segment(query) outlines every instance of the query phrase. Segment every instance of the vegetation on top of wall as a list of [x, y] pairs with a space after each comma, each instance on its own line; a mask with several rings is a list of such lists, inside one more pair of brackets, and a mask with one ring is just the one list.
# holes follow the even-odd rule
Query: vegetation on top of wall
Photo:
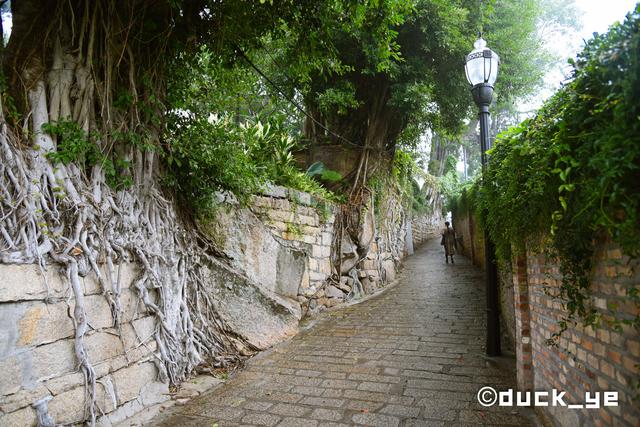
[[[437, 179], [423, 170], [421, 163], [415, 159], [415, 155], [403, 149], [398, 149], [395, 153], [393, 162], [392, 175], [402, 197], [406, 202], [407, 206], [411, 208], [413, 212], [419, 214], [428, 213], [432, 213], [433, 207], [429, 199], [428, 189], [437, 189]], [[423, 181], [422, 185], [417, 181]]]
[[[299, 148], [301, 134], [295, 111], [286, 101], [269, 93], [260, 77], [246, 68], [242, 63], [229, 64], [224, 56], [207, 45], [202, 45], [196, 52], [182, 52], [171, 68], [173, 72], [168, 81], [168, 102], [170, 107], [165, 135], [167, 150], [168, 176], [167, 181], [189, 208], [199, 216], [206, 215], [216, 203], [215, 192], [229, 191], [244, 205], [253, 194], [258, 193], [268, 183], [286, 186], [332, 200], [336, 198], [316, 180], [313, 173], [306, 173], [297, 167], [292, 153]], [[326, 178], [339, 179], [325, 169], [319, 176], [321, 180]]]
[[215, 193], [219, 191], [231, 191], [241, 204], [247, 203], [251, 196], [261, 191], [267, 182], [300, 190], [329, 199], [336, 198], [311, 176], [301, 171], [296, 167], [292, 154], [297, 145], [296, 141], [273, 120], [264, 123], [260, 121], [237, 123], [228, 117], [192, 119], [170, 138], [170, 147], [167, 160], [170, 168], [169, 183], [198, 215], [205, 215], [215, 205]]
[[[511, 247], [521, 251], [524, 245], [542, 241], [550, 255], [558, 258], [563, 279], [558, 297], [562, 300], [568, 315], [560, 324], [562, 333], [570, 321], [581, 319], [585, 325], [597, 326], [603, 320], [612, 322], [615, 327], [625, 323], [640, 329], [640, 318], [616, 320], [614, 312], [604, 318], [591, 305], [589, 282], [595, 243], [607, 233], [630, 258], [640, 256], [640, 231], [638, 214], [640, 210], [640, 96], [640, 4], [622, 23], [613, 25], [607, 34], [594, 36], [575, 61], [570, 61], [573, 67], [573, 79], [550, 99], [534, 118], [525, 121], [502, 134], [491, 152], [487, 178], [480, 186], [475, 202], [476, 211], [484, 213], [484, 221], [502, 259], [509, 259]], [[640, 299], [636, 289], [629, 287], [626, 296], [640, 306]]]

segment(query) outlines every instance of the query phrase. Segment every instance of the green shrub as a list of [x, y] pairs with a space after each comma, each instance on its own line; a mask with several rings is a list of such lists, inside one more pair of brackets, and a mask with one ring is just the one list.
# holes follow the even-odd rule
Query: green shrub
[[196, 214], [206, 216], [216, 203], [215, 192], [228, 191], [234, 194], [241, 204], [246, 204], [252, 195], [258, 193], [268, 183], [285, 186], [314, 194], [329, 199], [334, 199], [333, 195], [312, 178], [295, 167], [292, 151], [297, 148], [294, 140], [283, 130], [279, 127], [276, 120], [264, 124], [259, 121], [248, 121], [239, 124], [225, 116], [220, 118], [196, 118], [188, 117], [178, 123], [170, 134], [167, 161], [170, 167], [169, 183]]

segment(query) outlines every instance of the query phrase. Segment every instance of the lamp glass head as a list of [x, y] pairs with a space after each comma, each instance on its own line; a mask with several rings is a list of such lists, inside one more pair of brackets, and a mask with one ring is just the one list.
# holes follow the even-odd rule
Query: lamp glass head
[[484, 39], [480, 38], [474, 44], [474, 50], [467, 55], [465, 59], [465, 67], [467, 79], [472, 86], [484, 83], [493, 86], [497, 78], [499, 62], [499, 56], [494, 52], [488, 48]]

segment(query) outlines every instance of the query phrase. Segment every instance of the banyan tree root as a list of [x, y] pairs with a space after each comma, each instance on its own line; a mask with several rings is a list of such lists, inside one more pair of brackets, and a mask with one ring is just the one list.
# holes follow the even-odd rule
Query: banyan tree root
[[[131, 190], [116, 192], [99, 180], [89, 179], [71, 171], [63, 165], [53, 165], [47, 160], [45, 148], [53, 146], [47, 135], [39, 135], [41, 142], [37, 150], [21, 150], [6, 124], [1, 123], [0, 133], [0, 261], [4, 263], [37, 264], [43, 270], [61, 267], [74, 297], [73, 317], [75, 328], [75, 355], [86, 382], [87, 422], [93, 426], [98, 415], [96, 404], [96, 376], [82, 340], [90, 328], [80, 278], [90, 273], [96, 274], [103, 295], [111, 306], [115, 328], [119, 327], [122, 311], [120, 300], [121, 287], [116, 267], [119, 263], [137, 261], [144, 270], [134, 287], [146, 309], [159, 320], [155, 335], [161, 370], [160, 378], [177, 385], [205, 358], [215, 357], [220, 363], [237, 360], [236, 337], [232, 336], [219, 318], [207, 296], [202, 290], [205, 282], [204, 270], [209, 256], [201, 238], [181, 225], [170, 202], [154, 187], [135, 186]], [[41, 126], [38, 113], [32, 116], [34, 128]], [[207, 309], [195, 313], [191, 310], [202, 306]], [[65, 189], [63, 194], [59, 187], [61, 183]], [[46, 404], [43, 408], [46, 420]]]
[[[114, 10], [116, 1], [59, 2], [51, 27], [41, 39], [50, 46], [49, 72], [31, 72], [40, 68], [38, 55], [12, 67], [26, 70], [18, 81], [25, 82], [27, 112], [22, 126], [10, 126], [0, 115], [0, 264], [37, 264], [41, 270], [59, 269], [69, 286], [75, 330], [75, 356], [86, 383], [86, 421], [92, 426], [101, 414], [96, 404], [96, 375], [83, 340], [91, 327], [80, 279], [93, 273], [111, 309], [114, 327], [119, 330], [123, 310], [120, 300], [122, 284], [118, 275], [118, 264], [137, 262], [143, 270], [133, 287], [147, 311], [156, 317], [157, 358], [161, 379], [175, 385], [180, 383], [205, 359], [217, 366], [240, 361], [240, 351], [251, 351], [252, 347], [231, 332], [218, 315], [206, 292], [207, 265], [213, 261], [214, 249], [195, 229], [178, 216], [173, 202], [163, 195], [158, 183], [160, 160], [157, 151], [116, 142], [110, 134], [141, 131], [153, 137], [153, 129], [143, 124], [137, 109], [133, 107], [126, 114], [113, 109], [114, 86], [126, 85], [136, 105], [143, 50], [133, 45], [149, 39], [134, 35], [145, 28], [144, 13], [135, 8]], [[65, 162], [58, 161], [51, 155], [58, 151], [59, 140], [43, 131], [43, 124], [71, 121], [87, 134], [101, 132], [95, 143], [105, 159], [116, 154], [130, 164], [120, 172], [132, 180], [129, 188], [108, 186], [104, 164], [99, 161], [91, 165], [74, 160]], [[46, 402], [35, 405], [42, 425], [55, 422], [47, 416]], [[35, 31], [39, 26], [29, 24], [29, 31]], [[148, 56], [158, 54], [149, 48]], [[130, 13], [125, 20], [120, 13]], [[146, 69], [147, 74], [153, 76], [153, 70]]]

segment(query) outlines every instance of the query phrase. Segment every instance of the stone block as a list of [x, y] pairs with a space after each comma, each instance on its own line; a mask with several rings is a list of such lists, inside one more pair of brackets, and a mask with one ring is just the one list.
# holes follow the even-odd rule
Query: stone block
[[97, 425], [107, 425], [105, 426], [117, 425], [122, 422], [138, 413], [144, 409], [141, 402], [136, 399], [134, 399], [120, 406], [114, 411], [107, 415], [104, 420], [101, 418]]
[[143, 386], [140, 392], [140, 399], [144, 407], [148, 407], [168, 400], [170, 396], [168, 384], [163, 383], [159, 381], [150, 381]]
[[[22, 354], [20, 355], [13, 355], [0, 360], [0, 395], [5, 395], [15, 393], [22, 387], [22, 379], [24, 378], [25, 374], [23, 370], [23, 360], [26, 356]], [[4, 406], [2, 401], [0, 408]]]
[[[148, 313], [143, 303], [135, 290], [131, 289], [123, 289], [120, 298], [120, 302], [122, 310], [121, 315], [121, 323], [131, 322], [134, 319], [146, 316]], [[149, 292], [152, 300], [155, 298], [155, 292]]]
[[305, 292], [309, 289], [310, 285], [309, 271], [307, 270], [306, 269], [301, 280], [299, 290], [299, 294], [303, 295], [307, 295], [306, 294]]
[[325, 223], [329, 225], [333, 225], [335, 221], [335, 214], [332, 214], [328, 216], [325, 222]]
[[334, 233], [330, 232], [323, 231], [321, 235], [322, 241], [322, 245], [329, 246], [332, 244], [333, 238], [333, 234]]
[[84, 346], [89, 358], [90, 362], [96, 364], [115, 357], [124, 353], [124, 349], [121, 339], [116, 335], [118, 331], [114, 330], [99, 332], [95, 332], [84, 337]]
[[8, 320], [15, 324], [17, 321], [18, 334], [19, 338], [16, 344], [19, 347], [25, 347], [55, 341], [62, 338], [73, 336], [74, 332], [73, 324], [67, 313], [67, 304], [63, 302], [50, 304], [35, 302], [26, 302], [15, 304], [4, 304], [0, 305], [0, 317]]
[[254, 196], [251, 201], [251, 207], [254, 208], [270, 208], [272, 205], [272, 201], [273, 199], [267, 196]]
[[286, 221], [281, 221], [269, 220], [267, 223], [268, 226], [276, 231], [280, 232], [284, 232], [288, 229], [288, 225]]
[[25, 300], [39, 300], [48, 297], [64, 297], [68, 288], [63, 278], [54, 267], [49, 267], [49, 270], [45, 272], [47, 278], [49, 289], [49, 294], [45, 284], [45, 279], [38, 266], [34, 265], [2, 264], [0, 267], [0, 302], [18, 301]]
[[331, 249], [329, 246], [325, 246], [313, 245], [312, 247], [312, 251], [311, 256], [315, 258], [327, 258], [331, 256]]
[[272, 210], [291, 212], [292, 211], [292, 207], [290, 201], [286, 199], [271, 199], [271, 204]]
[[[26, 407], [30, 406], [32, 402], [36, 401], [50, 394], [49, 390], [43, 385], [39, 383], [33, 388], [21, 388], [18, 392], [7, 395], [3, 395], [0, 399], [0, 413], [10, 413]], [[0, 425], [3, 425], [1, 421]]]
[[301, 280], [307, 268], [307, 257], [304, 252], [292, 250], [279, 245], [277, 253], [276, 272], [276, 292], [281, 295], [288, 297], [295, 298], [298, 294]]
[[287, 198], [287, 197], [289, 193], [289, 189], [280, 186], [269, 184], [267, 184], [261, 193], [267, 196], [278, 198]]
[[267, 212], [267, 215], [270, 220], [275, 221], [286, 222], [284, 223], [291, 222], [298, 222], [294, 220], [294, 215], [292, 212], [286, 211], [276, 210], [272, 210]]
[[154, 335], [157, 324], [155, 316], [147, 316], [122, 325], [122, 338], [125, 351], [129, 351], [140, 347], [142, 343], [149, 343], [155, 341]]
[[117, 371], [112, 374], [112, 378], [114, 383], [118, 404], [120, 405], [140, 397], [142, 389], [149, 383], [156, 382], [157, 374], [157, 369], [153, 363], [149, 362], [135, 364]]
[[34, 426], [37, 424], [37, 420], [35, 411], [30, 407], [26, 407], [17, 411], [2, 415], [0, 415], [0, 425], [4, 427], [17, 427]]
[[33, 381], [56, 377], [66, 373], [76, 372], [77, 367], [77, 363], [75, 355], [73, 339], [65, 339], [52, 343], [36, 347], [33, 351], [31, 364], [32, 368], [30, 377]]
[[304, 234], [301, 236], [299, 236], [294, 239], [308, 244], [316, 244], [317, 238], [312, 235]]
[[344, 298], [345, 295], [343, 291], [332, 285], [330, 285], [325, 288], [325, 295], [331, 298]]
[[314, 243], [317, 241], [317, 237], [320, 233], [320, 228], [316, 226], [308, 225], [302, 225], [300, 228], [301, 233], [305, 236], [312, 238], [312, 242], [310, 243]]
[[291, 190], [293, 189], [289, 190], [289, 198], [293, 201], [297, 203], [302, 205], [307, 206], [311, 205], [311, 196], [309, 193], [303, 192], [296, 190]]
[[328, 257], [323, 259], [319, 260], [318, 265], [318, 271], [324, 274], [328, 275], [332, 273], [332, 267]]
[[68, 424], [79, 423], [84, 420], [85, 398], [85, 391], [84, 386], [80, 386], [68, 391], [53, 397], [53, 398], [48, 405], [49, 413], [57, 425], [62, 424]]
[[[114, 322], [111, 311], [111, 308], [105, 296], [101, 295], [90, 295], [85, 297], [85, 308], [88, 322], [92, 328], [97, 329], [108, 328], [113, 326]], [[129, 289], [122, 291], [127, 295], [133, 294]]]
[[315, 233], [319, 232], [318, 225], [319, 227], [319, 219], [317, 215], [310, 216], [308, 215], [296, 215], [294, 221], [294, 222], [298, 223], [302, 225], [309, 226], [315, 228]]
[[46, 387], [53, 395], [57, 395], [63, 393], [77, 387], [84, 385], [84, 377], [83, 373], [78, 371], [73, 373], [68, 374], [48, 380], [45, 383]]
[[387, 282], [391, 282], [395, 280], [396, 274], [396, 268], [395, 263], [390, 259], [386, 259], [388, 260], [384, 260], [382, 264], [382, 268], [384, 269]]

